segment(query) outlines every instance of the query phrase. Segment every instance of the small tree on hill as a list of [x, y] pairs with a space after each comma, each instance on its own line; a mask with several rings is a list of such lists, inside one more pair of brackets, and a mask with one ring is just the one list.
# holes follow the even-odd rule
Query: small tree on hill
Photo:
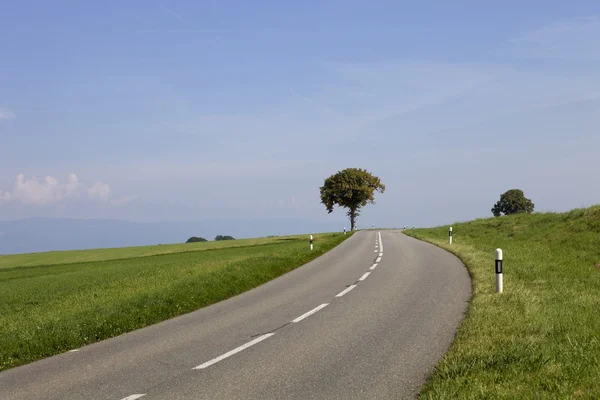
[[186, 243], [201, 242], [207, 242], [207, 239], [201, 237], [197, 237], [193, 236], [194, 237], [190, 237], [186, 242]]
[[364, 169], [348, 168], [333, 175], [326, 179], [323, 186], [320, 189], [321, 202], [326, 206], [328, 212], [331, 213], [335, 205], [348, 209], [347, 215], [350, 217], [351, 230], [355, 230], [356, 219], [359, 215], [360, 208], [368, 204], [375, 204], [374, 197], [374, 192], [377, 191], [381, 193], [385, 192], [385, 186], [378, 177], [374, 176]]
[[215, 237], [215, 241], [230, 240], [235, 240], [235, 238], [231, 236], [223, 235], [218, 235]]
[[525, 197], [523, 191], [518, 189], [511, 189], [501, 195], [500, 199], [491, 210], [494, 216], [498, 217], [502, 214], [507, 215], [521, 213], [533, 213], [535, 204], [529, 199]]

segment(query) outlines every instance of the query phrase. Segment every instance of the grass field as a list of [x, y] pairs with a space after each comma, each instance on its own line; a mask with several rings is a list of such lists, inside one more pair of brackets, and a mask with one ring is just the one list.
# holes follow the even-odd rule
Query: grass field
[[142, 247], [3, 256], [0, 271], [0, 370], [4, 370], [152, 324], [206, 306], [248, 290], [304, 264], [334, 247], [352, 235], [334, 234], [314, 235], [314, 252], [309, 250], [307, 236], [285, 237]]
[[[431, 229], [415, 229], [407, 231], [408, 235], [427, 241], [449, 250], [459, 256], [469, 269], [473, 283], [473, 297], [466, 317], [450, 350], [438, 365], [420, 395], [424, 399], [539, 399], [600, 398], [600, 264], [600, 206], [559, 214], [549, 213], [501, 217], [454, 224], [453, 244], [448, 246], [448, 226]], [[497, 247], [504, 250], [504, 294], [495, 294], [494, 251]]]
[[232, 241], [212, 241], [208, 242], [175, 244], [129, 247], [66, 251], [57, 251], [38, 253], [8, 255], [0, 256], [0, 269], [17, 266], [48, 265], [71, 263], [78, 263], [122, 259], [167, 254], [235, 247], [243, 247], [257, 245], [279, 243], [283, 242], [291, 238], [299, 238], [296, 236], [288, 237], [276, 237], [249, 239], [240, 239]]

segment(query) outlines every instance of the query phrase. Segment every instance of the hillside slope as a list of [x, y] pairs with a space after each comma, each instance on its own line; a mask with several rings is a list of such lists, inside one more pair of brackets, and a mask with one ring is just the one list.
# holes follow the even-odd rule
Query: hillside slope
[[[406, 231], [408, 235], [433, 243], [458, 255], [467, 265], [473, 280], [473, 296], [467, 316], [459, 330], [454, 344], [438, 366], [421, 394], [423, 398], [600, 398], [600, 256], [600, 205], [564, 213], [546, 213], [499, 217], [454, 224], [453, 245], [448, 244], [448, 226]], [[504, 254], [504, 294], [495, 294], [494, 250], [502, 247]]]

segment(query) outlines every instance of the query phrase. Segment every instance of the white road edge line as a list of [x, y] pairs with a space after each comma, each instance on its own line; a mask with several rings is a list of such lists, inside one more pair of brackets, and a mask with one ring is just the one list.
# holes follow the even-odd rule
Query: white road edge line
[[379, 264], [376, 263], [374, 264], [369, 268], [370, 270], [374, 270], [377, 266]]
[[382, 257], [381, 256], [376, 259], [376, 263], [382, 262], [381, 261]]
[[383, 255], [383, 254], [381, 251], [379, 254], [379, 257], [382, 257]]
[[71, 349], [73, 350], [69, 350], [69, 352], [79, 352], [79, 349]]
[[379, 251], [376, 249], [373, 251], [376, 253]]
[[351, 285], [344, 290], [335, 296], [336, 297], [341, 297], [343, 296], [356, 287], [358, 286], [356, 285]]
[[140, 398], [146, 395], [147, 394], [135, 394], [131, 395], [122, 399], [123, 400], [135, 400]]
[[360, 277], [362, 278], [359, 278], [359, 281], [362, 281], [367, 278], [370, 274], [370, 272], [366, 272], [365, 274]]
[[325, 303], [323, 304], [322, 304], [310, 311], [298, 317], [291, 322], [295, 323], [300, 322], [300, 321], [317, 312], [327, 306], [330, 303]]
[[251, 341], [228, 352], [224, 354], [209, 361], [199, 365], [193, 368], [194, 370], [199, 369], [204, 369], [231, 356], [248, 348], [274, 335], [276, 333], [267, 333]]
[[381, 232], [378, 232], [380, 247], [382, 253], [383, 251], [383, 243], [381, 237]]

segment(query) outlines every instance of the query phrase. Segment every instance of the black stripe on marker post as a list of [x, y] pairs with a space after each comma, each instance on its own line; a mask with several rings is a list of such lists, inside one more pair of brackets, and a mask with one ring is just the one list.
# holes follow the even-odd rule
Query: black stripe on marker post
[[502, 250], [498, 248], [496, 251], [495, 269], [496, 275], [496, 293], [502, 293], [503, 291], [503, 254]]
[[503, 260], [496, 260], [495, 263], [495, 268], [496, 274], [502, 274], [502, 272]]

